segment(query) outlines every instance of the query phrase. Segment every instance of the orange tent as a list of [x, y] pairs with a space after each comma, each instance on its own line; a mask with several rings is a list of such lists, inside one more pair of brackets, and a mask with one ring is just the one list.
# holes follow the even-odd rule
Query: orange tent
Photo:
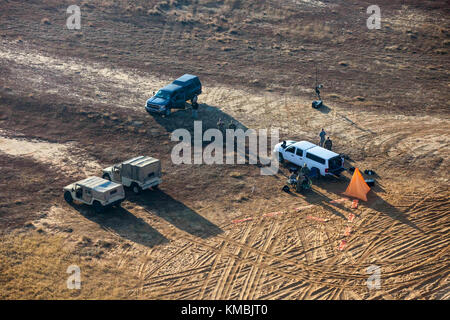
[[364, 201], [367, 201], [367, 194], [370, 190], [370, 188], [365, 181], [360, 172], [358, 168], [356, 168], [354, 172], [353, 176], [344, 194], [348, 196], [360, 199]]

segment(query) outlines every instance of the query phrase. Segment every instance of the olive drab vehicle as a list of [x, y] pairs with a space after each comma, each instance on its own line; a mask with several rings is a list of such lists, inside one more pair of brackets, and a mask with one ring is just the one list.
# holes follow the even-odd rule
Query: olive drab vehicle
[[119, 206], [126, 196], [122, 185], [94, 176], [79, 181], [71, 184], [63, 188], [64, 194], [64, 198], [68, 203], [72, 203], [75, 200], [88, 205], [92, 205], [97, 213], [102, 212], [105, 208], [113, 206]]
[[130, 187], [135, 194], [139, 194], [143, 190], [151, 188], [157, 188], [162, 181], [161, 176], [161, 164], [159, 159], [147, 156], [139, 156], [104, 169], [103, 172], [103, 178], [115, 182], [122, 184], [126, 187]]

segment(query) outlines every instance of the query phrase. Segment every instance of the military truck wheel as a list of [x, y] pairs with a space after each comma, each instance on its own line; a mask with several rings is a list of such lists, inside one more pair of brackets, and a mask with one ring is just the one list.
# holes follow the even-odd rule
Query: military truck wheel
[[139, 188], [139, 185], [135, 183], [134, 182], [131, 186], [131, 188], [134, 194], [139, 194], [142, 190], [140, 186]]
[[111, 178], [109, 174], [108, 173], [104, 173], [102, 177], [104, 179], [111, 181]]
[[100, 202], [96, 201], [94, 201], [93, 204], [94, 211], [97, 213], [100, 213], [104, 211], [104, 208]]
[[71, 193], [68, 191], [67, 190], [64, 194], [64, 198], [67, 203], [72, 203], [73, 201], [73, 199]]

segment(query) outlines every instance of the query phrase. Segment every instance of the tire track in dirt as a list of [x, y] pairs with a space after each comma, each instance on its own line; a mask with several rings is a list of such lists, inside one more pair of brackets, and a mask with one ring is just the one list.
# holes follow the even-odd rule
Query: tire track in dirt
[[[259, 255], [256, 261], [256, 264], [252, 266], [241, 291], [239, 298], [239, 300], [249, 299], [253, 299], [254, 292], [256, 291], [261, 277], [263, 272], [256, 266], [261, 263], [263, 259], [263, 255]], [[265, 252], [269, 250], [278, 242], [272, 238], [275, 232], [279, 231], [280, 227], [279, 224], [272, 223], [268, 234], [265, 238], [265, 242], [262, 247], [262, 251]]]
[[212, 277], [216, 270], [217, 266], [219, 262], [222, 257], [222, 253], [225, 249], [226, 245], [226, 241], [222, 240], [220, 246], [220, 250], [218, 254], [214, 257], [214, 262], [208, 274], [207, 278], [204, 282], [202, 286], [202, 288], [199, 297], [200, 300], [203, 299], [204, 295], [205, 295], [206, 289]]

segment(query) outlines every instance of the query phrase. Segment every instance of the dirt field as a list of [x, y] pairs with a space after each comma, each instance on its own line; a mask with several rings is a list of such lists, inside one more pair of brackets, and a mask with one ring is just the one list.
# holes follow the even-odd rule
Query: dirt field
[[[449, 10], [445, 1], [377, 1], [382, 10], [382, 30], [367, 30], [365, 10], [371, 3], [364, 1], [245, 1], [234, 0], [216, 1], [81, 1], [82, 30], [68, 30], [65, 26], [69, 1], [0, 1], [0, 299], [18, 299], [338, 299], [449, 299], [450, 196], [448, 174], [450, 147]], [[346, 165], [376, 171], [376, 185], [357, 209], [350, 209], [351, 202], [331, 203], [341, 197], [352, 175], [314, 181], [313, 190], [305, 195], [281, 192], [289, 171], [283, 166], [275, 176], [261, 176], [259, 165], [174, 165], [171, 160], [171, 132], [179, 128], [194, 129], [189, 108], [165, 117], [146, 114], [144, 104], [153, 91], [185, 72], [199, 75], [204, 87], [198, 114], [205, 130], [216, 127], [217, 120], [235, 121], [241, 129], [280, 129], [280, 138], [316, 141], [322, 127], [332, 136], [335, 151], [350, 156]], [[100, 175], [102, 168], [140, 154], [151, 155], [162, 160], [164, 181], [159, 190], [149, 190], [138, 196], [129, 193], [121, 208], [96, 215], [89, 206], [65, 203], [61, 188], [88, 175]], [[77, 265], [81, 268], [82, 290], [67, 290], [67, 266]], [[311, 109], [317, 64], [325, 106], [319, 110]], [[368, 266], [380, 266], [382, 287], [374, 291], [367, 288]]]

